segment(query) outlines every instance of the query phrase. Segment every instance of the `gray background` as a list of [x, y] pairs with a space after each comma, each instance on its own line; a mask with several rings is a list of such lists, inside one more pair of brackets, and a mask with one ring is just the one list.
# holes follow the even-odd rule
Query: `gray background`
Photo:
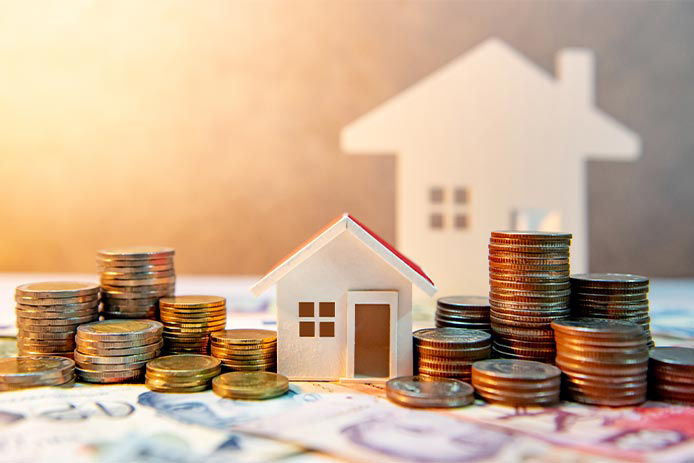
[[0, 271], [94, 271], [94, 251], [105, 246], [150, 243], [171, 245], [177, 249], [176, 266], [180, 273], [260, 274], [338, 214], [348, 210], [390, 241], [394, 239], [395, 156], [349, 156], [339, 151], [338, 136], [342, 127], [489, 37], [497, 36], [554, 74], [555, 53], [568, 46], [591, 47], [596, 53], [597, 105], [642, 136], [643, 157], [634, 163], [590, 162], [588, 168], [591, 270], [640, 273], [652, 276], [693, 276], [694, 255], [694, 91], [694, 4], [687, 2], [555, 2], [325, 1], [127, 0], [94, 2], [0, 2], [0, 228]]

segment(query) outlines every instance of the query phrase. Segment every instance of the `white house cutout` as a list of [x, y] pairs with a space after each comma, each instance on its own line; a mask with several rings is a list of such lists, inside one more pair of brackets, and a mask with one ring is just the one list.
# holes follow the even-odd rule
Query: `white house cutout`
[[278, 323], [278, 372], [293, 380], [366, 380], [370, 381], [411, 374], [413, 367], [412, 344], [412, 284], [431, 296], [437, 291], [430, 278], [419, 267], [352, 216], [345, 213], [308, 241], [297, 251], [281, 262], [251, 288], [257, 296], [275, 284], [277, 289]]

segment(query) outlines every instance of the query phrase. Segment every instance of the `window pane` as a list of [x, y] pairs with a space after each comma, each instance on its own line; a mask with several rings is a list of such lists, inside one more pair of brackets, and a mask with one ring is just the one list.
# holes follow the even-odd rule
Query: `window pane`
[[444, 225], [443, 219], [443, 215], [440, 213], [434, 213], [430, 215], [430, 227], [433, 229], [442, 229]]
[[454, 218], [454, 224], [456, 229], [467, 229], [469, 224], [468, 223], [468, 216], [464, 214], [456, 214]]
[[334, 322], [320, 322], [320, 337], [334, 337], [335, 335]]
[[315, 335], [315, 323], [313, 322], [305, 322], [301, 321], [303, 322], [299, 322], [299, 336], [302, 337], [314, 337]]
[[314, 303], [312, 302], [299, 302], [299, 317], [313, 317], [314, 315]]
[[444, 200], [444, 192], [443, 188], [439, 187], [432, 187], [430, 190], [430, 202], [435, 203], [442, 203]]
[[469, 201], [469, 196], [467, 188], [461, 187], [459, 187], [455, 189], [454, 194], [454, 202], [457, 204], [467, 204]]
[[335, 315], [335, 303], [333, 302], [320, 302], [319, 305], [319, 316], [322, 317], [334, 317]]

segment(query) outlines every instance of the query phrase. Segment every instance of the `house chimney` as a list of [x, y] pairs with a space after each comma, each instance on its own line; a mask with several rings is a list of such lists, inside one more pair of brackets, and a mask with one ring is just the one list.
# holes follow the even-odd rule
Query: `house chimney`
[[594, 101], [595, 58], [592, 50], [581, 48], [568, 48], [560, 51], [557, 57], [556, 70], [560, 83], [564, 88], [565, 94], [574, 101], [588, 103], [592, 105]]

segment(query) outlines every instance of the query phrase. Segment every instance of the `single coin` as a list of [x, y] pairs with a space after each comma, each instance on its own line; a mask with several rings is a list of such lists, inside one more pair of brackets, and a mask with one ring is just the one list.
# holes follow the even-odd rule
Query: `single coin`
[[543, 363], [538, 362], [507, 359], [491, 359], [475, 362], [472, 366], [472, 376], [479, 375], [487, 377], [524, 381], [533, 381], [544, 380], [560, 376], [561, 372], [559, 368]]
[[437, 379], [415, 376], [406, 376], [391, 379], [386, 384], [386, 395], [391, 401], [408, 407], [429, 408], [455, 408], [471, 404], [474, 400], [474, 389], [468, 384], [458, 380], [442, 378]]
[[437, 301], [437, 306], [450, 308], [458, 310], [463, 310], [471, 308], [479, 308], [483, 309], [489, 307], [489, 302], [487, 296], [468, 296], [460, 295], [458, 296], [450, 296], [439, 298]]
[[491, 237], [498, 238], [521, 238], [531, 240], [556, 240], [558, 239], [569, 240], [573, 237], [571, 233], [559, 232], [535, 231], [505, 230], [497, 230], [491, 232]]
[[164, 257], [173, 256], [175, 252], [174, 248], [157, 246], [130, 246], [132, 247], [115, 248], [103, 249], [98, 251], [98, 256], [103, 258], [112, 259], [120, 259], [124, 260], [133, 259], [140, 259], [156, 257]]
[[65, 304], [69, 305], [80, 304], [98, 304], [99, 299], [98, 295], [56, 298], [28, 298], [15, 295], [15, 301], [19, 304], [29, 306], [53, 306]]
[[682, 347], [657, 347], [650, 350], [650, 358], [653, 363], [671, 366], [675, 366], [682, 371], [686, 371], [694, 369], [694, 348]]
[[429, 328], [417, 330], [413, 334], [415, 344], [425, 345], [431, 347], [445, 347], [443, 348], [458, 347], [464, 345], [471, 347], [483, 346], [491, 344], [491, 337], [489, 333], [477, 330], [468, 330], [460, 328]]
[[190, 386], [181, 386], [183, 387], [170, 386], [163, 383], [159, 383], [146, 379], [145, 382], [145, 386], [149, 389], [156, 392], [173, 393], [188, 393], [201, 392], [210, 388], [209, 384], [196, 385]]
[[593, 336], [617, 336], [621, 337], [640, 336], [643, 334], [643, 329], [639, 326], [630, 322], [619, 320], [592, 318], [583, 318], [579, 319], [569, 319], [557, 320], [552, 322], [552, 328], [556, 331], [569, 334], [583, 334]]
[[40, 282], [36, 283], [30, 283], [21, 285], [16, 288], [16, 296], [28, 298], [56, 298], [68, 297], [70, 298], [82, 296], [91, 296], [96, 295], [99, 291], [99, 285], [91, 283], [77, 282]]
[[14, 380], [26, 380], [30, 381], [35, 378], [39, 378], [45, 375], [58, 374], [63, 375], [71, 371], [74, 367], [74, 361], [61, 357], [43, 357], [39, 358], [25, 357], [18, 357], [0, 358], [0, 382], [10, 382]]
[[81, 325], [78, 327], [77, 332], [80, 337], [90, 339], [97, 341], [118, 341], [133, 340], [152, 337], [161, 334], [163, 330], [163, 325], [159, 322], [151, 320], [107, 320]]
[[221, 397], [236, 399], [267, 399], [279, 396], [285, 394], [289, 388], [288, 379], [284, 376], [269, 372], [233, 372], [229, 373], [225, 373], [213, 379], [212, 384], [214, 392]]
[[581, 285], [605, 286], [624, 285], [632, 285], [639, 286], [648, 285], [649, 279], [643, 276], [630, 274], [606, 273], [588, 273], [584, 274], [575, 274], [571, 275], [571, 280]]
[[143, 346], [123, 348], [95, 348], [86, 346], [82, 343], [77, 349], [82, 353], [87, 355], [108, 356], [106, 357], [117, 356], [128, 356], [146, 354], [156, 351], [160, 351], [163, 346], [163, 342], [161, 339], [156, 343]]
[[38, 326], [47, 325], [56, 327], [58, 326], [83, 324], [85, 323], [92, 322], [98, 317], [98, 313], [89, 313], [89, 314], [80, 316], [61, 318], [33, 318], [25, 317], [21, 314], [17, 314], [17, 321], [27, 325]]
[[210, 339], [214, 342], [229, 345], [256, 345], [261, 344], [276, 343], [277, 335], [276, 331], [260, 329], [230, 329], [216, 331], [210, 334]]
[[146, 353], [132, 355], [112, 356], [108, 356], [101, 354], [94, 355], [83, 353], [78, 350], [76, 350], [74, 354], [75, 361], [79, 363], [102, 364], [125, 364], [139, 362], [149, 360], [159, 356], [159, 350], [144, 352]]
[[115, 383], [138, 380], [144, 376], [142, 369], [134, 370], [122, 370], [100, 371], [81, 368], [76, 368], [75, 370], [80, 381], [95, 383]]
[[173, 355], [160, 357], [148, 363], [146, 371], [172, 376], [186, 376], [211, 372], [219, 369], [221, 363], [219, 359], [207, 355], [184, 354], [180, 355]]

